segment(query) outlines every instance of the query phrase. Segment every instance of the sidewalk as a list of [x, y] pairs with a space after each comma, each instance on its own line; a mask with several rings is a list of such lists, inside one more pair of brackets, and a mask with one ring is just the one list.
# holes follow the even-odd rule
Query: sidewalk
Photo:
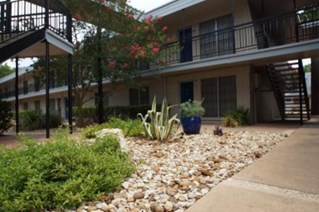
[[315, 212], [319, 211], [319, 119], [313, 119], [302, 127], [298, 129], [284, 141], [267, 154], [257, 161], [229, 179], [223, 182], [211, 190], [208, 194], [193, 205], [187, 212], [217, 212], [221, 211], [225, 212], [240, 211], [246, 212], [259, 211], [280, 212], [285, 211], [294, 212]]

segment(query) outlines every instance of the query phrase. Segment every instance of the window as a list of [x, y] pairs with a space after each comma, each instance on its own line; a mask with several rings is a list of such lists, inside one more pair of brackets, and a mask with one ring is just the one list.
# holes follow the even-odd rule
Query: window
[[130, 88], [129, 91], [129, 101], [130, 105], [148, 105], [149, 103], [149, 87], [146, 87], [138, 89], [136, 88]]
[[49, 99], [49, 108], [51, 112], [55, 112], [56, 110], [56, 108], [55, 99]]
[[34, 80], [34, 91], [37, 92], [40, 90], [40, 78], [39, 77], [35, 77]]
[[23, 81], [23, 94], [27, 94], [28, 92], [28, 81]]
[[202, 98], [204, 98], [203, 106], [206, 110], [205, 117], [222, 117], [229, 111], [237, 108], [237, 99], [236, 80], [236, 76], [230, 76], [226, 77], [214, 78], [205, 79], [201, 80], [201, 88]]
[[233, 17], [231, 14], [224, 16], [204, 22], [200, 24], [200, 32], [201, 36], [200, 43], [200, 48], [201, 58], [205, 58], [215, 56], [221, 55], [230, 54], [234, 52], [234, 33], [232, 28], [233, 26]]
[[40, 101], [34, 101], [34, 109], [40, 111], [41, 111], [41, 108]]
[[[104, 106], [108, 106], [109, 105], [109, 101], [108, 96], [106, 92], [103, 92], [102, 96], [103, 95], [102, 99], [103, 97], [103, 104]], [[98, 107], [98, 102], [99, 98], [98, 100], [99, 96], [98, 93], [95, 93], [95, 106]]]
[[28, 102], [24, 102], [23, 105], [23, 110], [28, 110]]

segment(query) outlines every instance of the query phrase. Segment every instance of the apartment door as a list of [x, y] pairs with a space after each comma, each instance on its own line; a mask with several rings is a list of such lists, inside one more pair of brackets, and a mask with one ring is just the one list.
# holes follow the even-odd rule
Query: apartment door
[[185, 102], [191, 100], [195, 99], [194, 98], [193, 83], [192, 81], [190, 82], [185, 82], [181, 83], [180, 90], [181, 94], [180, 92], [181, 102]]
[[183, 30], [182, 29], [179, 33], [180, 47], [180, 62], [185, 62], [192, 61], [193, 56], [192, 47], [192, 28], [187, 28]]

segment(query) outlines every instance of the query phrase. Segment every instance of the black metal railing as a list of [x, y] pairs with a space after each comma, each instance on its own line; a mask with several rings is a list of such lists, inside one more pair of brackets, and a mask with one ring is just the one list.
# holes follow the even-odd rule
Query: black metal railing
[[[26, 85], [20, 84], [22, 85], [18, 87], [18, 91], [19, 95], [23, 95], [35, 93], [42, 91], [44, 91], [45, 87], [45, 84], [41, 83], [30, 83]], [[14, 87], [9, 87], [11, 88], [6, 88], [8, 89], [1, 92], [0, 93], [0, 99], [4, 99], [13, 97], [15, 96], [15, 92]], [[52, 83], [50, 83], [50, 89], [58, 88], [62, 87], [67, 86], [67, 82], [64, 82], [52, 81]]]
[[187, 62], [195, 60], [208, 58], [248, 51], [261, 49], [315, 39], [319, 38], [319, 15], [318, 17], [319, 4], [315, 4], [290, 12], [275, 16], [262, 19], [220, 30], [192, 37], [192, 39], [188, 41], [177, 41], [169, 43], [163, 46], [157, 64], [169, 64], [181, 62]]
[[17, 36], [23, 35], [28, 32], [43, 28], [49, 28], [57, 34], [66, 39], [68, 39], [71, 26], [70, 12], [59, 0], [16, 0], [10, 1], [0, 2], [0, 43], [2, 43]]

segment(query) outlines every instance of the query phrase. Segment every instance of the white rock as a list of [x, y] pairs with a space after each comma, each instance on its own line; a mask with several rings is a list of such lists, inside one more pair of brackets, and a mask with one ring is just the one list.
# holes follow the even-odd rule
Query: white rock
[[122, 130], [120, 129], [114, 128], [116, 129], [103, 129], [100, 131], [96, 132], [96, 137], [98, 138], [102, 138], [106, 136], [112, 135], [118, 138], [120, 143], [120, 148], [121, 146], [122, 151], [127, 152], [128, 152], [127, 142], [125, 138]]

